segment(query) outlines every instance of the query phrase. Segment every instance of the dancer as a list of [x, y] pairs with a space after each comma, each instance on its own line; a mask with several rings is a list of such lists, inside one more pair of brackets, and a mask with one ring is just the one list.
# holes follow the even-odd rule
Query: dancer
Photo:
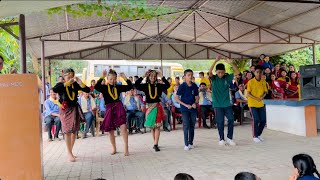
[[187, 151], [194, 148], [193, 142], [194, 138], [194, 131], [197, 115], [197, 105], [199, 102], [199, 95], [198, 86], [194, 83], [192, 82], [193, 72], [191, 69], [184, 70], [185, 82], [181, 84], [179, 88], [177, 93], [176, 100], [181, 106], [182, 118], [183, 122], [184, 140], [185, 147], [183, 149]]
[[259, 65], [258, 65], [254, 68], [256, 69], [255, 73], [255, 77], [249, 81], [247, 85], [248, 99], [248, 106], [250, 109], [251, 113], [253, 117], [253, 140], [255, 143], [259, 143], [263, 141], [262, 134], [264, 128], [266, 124], [266, 112], [265, 105], [263, 101], [268, 92], [267, 86], [267, 82], [265, 80], [261, 79], [263, 71], [263, 67]]
[[[220, 60], [219, 55], [216, 61], [212, 65], [209, 70], [210, 77], [212, 84], [212, 103], [215, 110], [216, 123], [217, 123], [220, 138], [219, 145], [224, 146], [226, 143], [233, 146], [237, 145], [233, 140], [234, 118], [232, 106], [232, 100], [229, 91], [229, 86], [233, 79], [234, 75], [225, 73], [225, 66], [221, 63], [218, 64], [216, 63]], [[227, 140], [225, 143], [224, 132], [224, 117], [226, 116], [228, 120], [228, 129]], [[235, 75], [240, 74], [238, 68], [234, 65], [232, 60], [226, 59], [225, 61], [232, 66]], [[212, 71], [216, 64], [216, 74], [217, 75], [213, 75]]]
[[[145, 126], [151, 128], [154, 142], [154, 148], [156, 152], [160, 151], [158, 144], [160, 135], [160, 129], [162, 121], [165, 119], [165, 113], [160, 101], [160, 98], [162, 94], [162, 92], [166, 91], [170, 86], [169, 82], [167, 81], [165, 77], [163, 77], [161, 72], [158, 72], [154, 70], [150, 70], [146, 72], [146, 82], [145, 84], [141, 84], [143, 78], [139, 78], [135, 83], [136, 88], [139, 90], [144, 92], [146, 96], [147, 109], [146, 113], [146, 117]], [[157, 82], [157, 77], [161, 77], [164, 84], [161, 84]]]
[[[103, 94], [104, 99], [106, 107], [106, 112], [104, 117], [104, 121], [102, 122], [101, 127], [102, 132], [109, 132], [109, 136], [111, 144], [113, 149], [111, 155], [117, 154], [116, 145], [114, 131], [120, 127], [124, 142], [125, 146], [124, 153], [125, 157], [129, 155], [128, 146], [128, 135], [126, 121], [126, 112], [120, 99], [120, 94], [123, 92], [127, 92], [133, 88], [132, 81], [128, 80], [124, 73], [120, 73], [120, 75], [127, 83], [127, 85], [117, 85], [117, 73], [113, 70], [110, 69], [108, 74], [105, 69], [101, 78], [100, 78], [95, 86], [95, 89]], [[107, 75], [108, 81], [107, 85], [102, 84], [102, 82]]]
[[54, 92], [59, 94], [60, 99], [59, 100], [62, 105], [60, 111], [60, 118], [62, 125], [62, 131], [65, 135], [65, 140], [67, 148], [68, 154], [68, 158], [70, 162], [75, 162], [76, 155], [75, 157], [72, 151], [75, 141], [78, 132], [80, 128], [80, 121], [85, 122], [85, 119], [78, 103], [77, 95], [78, 97], [78, 91], [83, 91], [87, 93], [90, 93], [90, 88], [85, 85], [78, 77], [75, 77], [75, 73], [73, 69], [70, 68], [65, 70], [63, 76], [65, 80], [65, 83], [61, 82], [57, 83], [53, 90]]

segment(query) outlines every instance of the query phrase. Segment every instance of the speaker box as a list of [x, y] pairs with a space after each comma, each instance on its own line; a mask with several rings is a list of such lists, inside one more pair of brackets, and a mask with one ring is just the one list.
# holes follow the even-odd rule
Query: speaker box
[[300, 68], [300, 79], [301, 97], [303, 99], [320, 99], [320, 64], [318, 64], [314, 65], [302, 66]]

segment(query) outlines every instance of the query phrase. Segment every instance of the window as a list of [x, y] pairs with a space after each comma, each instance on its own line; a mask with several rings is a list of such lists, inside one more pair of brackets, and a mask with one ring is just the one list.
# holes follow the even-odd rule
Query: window
[[100, 77], [102, 74], [103, 70], [102, 69], [102, 65], [94, 65], [94, 76], [96, 77]]

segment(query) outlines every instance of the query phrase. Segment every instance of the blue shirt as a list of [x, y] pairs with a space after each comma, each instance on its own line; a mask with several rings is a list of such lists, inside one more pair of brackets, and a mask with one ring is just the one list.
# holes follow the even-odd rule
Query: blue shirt
[[201, 92], [199, 93], [203, 93], [203, 101], [201, 105], [212, 105], [211, 100], [210, 102], [207, 96], [207, 93], [205, 92]]
[[126, 109], [130, 111], [138, 110], [138, 107], [136, 102], [133, 95], [132, 97], [131, 95], [129, 102], [131, 103], [128, 105], [126, 105]]
[[49, 99], [48, 99], [44, 102], [45, 108], [45, 117], [46, 117], [52, 114], [52, 113], [56, 113], [59, 114], [59, 106], [55, 104]]
[[164, 92], [162, 92], [161, 97], [160, 99], [163, 106], [163, 107], [167, 107], [166, 103], [167, 103], [171, 104], [172, 102], [171, 101]]
[[104, 98], [101, 98], [100, 101], [99, 107], [100, 111], [104, 111], [105, 113], [106, 110]]
[[269, 68], [271, 71], [273, 68], [273, 66], [271, 62], [269, 61], [270, 62], [266, 62], [264, 61], [262, 65], [263, 67], [263, 69]]
[[[241, 97], [239, 92], [238, 90], [235, 94], [235, 98], [238, 99], [245, 100], [242, 96]], [[247, 105], [247, 103], [242, 104], [245, 105]]]
[[175, 106], [173, 107], [180, 108], [180, 104], [176, 101], [175, 97], [177, 96], [173, 94], [171, 96], [172, 104]]
[[[183, 82], [179, 87], [178, 92], [177, 90], [177, 95], [180, 96], [181, 101], [186, 104], [191, 105], [195, 103], [195, 97], [199, 95], [199, 93], [197, 85], [194, 83], [191, 84], [191, 86], [188, 86], [186, 82]], [[188, 108], [181, 104], [181, 111], [197, 112], [197, 109], [191, 108], [193, 109], [188, 109]]]
[[305, 176], [301, 178], [296, 179], [299, 180], [319, 180], [319, 178], [317, 178], [314, 176]]

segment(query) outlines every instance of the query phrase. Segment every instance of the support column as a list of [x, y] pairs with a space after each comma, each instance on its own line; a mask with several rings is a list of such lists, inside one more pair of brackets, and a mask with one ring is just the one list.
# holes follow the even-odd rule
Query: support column
[[45, 42], [43, 41], [41, 41], [41, 63], [42, 79], [42, 84], [43, 100], [42, 105], [46, 99], [46, 94], [45, 79]]
[[316, 64], [317, 60], [316, 59], [316, 44], [314, 43], [312, 47], [313, 57], [313, 64]]
[[51, 61], [49, 58], [49, 73], [48, 71], [50, 85], [52, 86], [52, 70], [51, 65]]
[[21, 73], [27, 73], [26, 58], [26, 43], [25, 26], [25, 16], [22, 14], [20, 14], [19, 17], [19, 31], [20, 47], [20, 59]]
[[163, 70], [163, 53], [162, 55], [163, 51], [162, 48], [162, 44], [160, 44], [160, 51], [161, 65], [161, 72], [164, 77]]

